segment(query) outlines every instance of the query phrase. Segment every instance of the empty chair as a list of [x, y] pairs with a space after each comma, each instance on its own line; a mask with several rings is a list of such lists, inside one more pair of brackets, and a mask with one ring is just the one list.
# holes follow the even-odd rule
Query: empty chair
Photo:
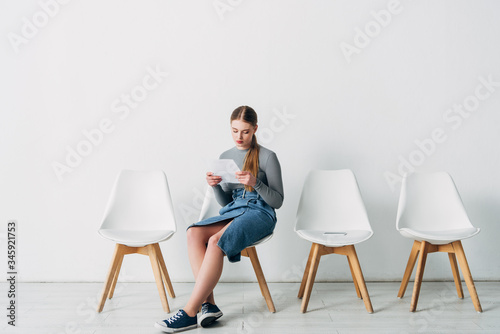
[[301, 312], [306, 313], [318, 266], [321, 256], [329, 254], [337, 254], [346, 255], [358, 297], [363, 299], [368, 313], [374, 313], [354, 245], [370, 238], [373, 234], [355, 177], [351, 170], [312, 170], [305, 180], [298, 208], [295, 232], [302, 238], [313, 243], [310, 252], [298, 295], [302, 300]]
[[115, 182], [104, 216], [102, 224], [98, 232], [101, 236], [116, 243], [115, 250], [97, 311], [102, 312], [107, 297], [112, 298], [118, 278], [124, 255], [136, 253], [149, 256], [164, 312], [170, 312], [164, 285], [165, 284], [169, 294], [173, 299], [175, 296], [159, 245], [159, 243], [172, 237], [176, 230], [176, 226], [167, 179], [163, 171], [141, 171], [123, 170], [119, 174]]
[[[267, 284], [255, 247], [256, 246], [270, 240], [273, 234], [271, 234], [256, 242], [242, 251], [241, 255], [250, 259], [258, 281], [261, 292], [267, 304], [269, 311], [273, 313], [276, 312], [274, 304], [270, 293]], [[200, 214], [199, 221], [219, 215], [221, 207], [215, 198], [215, 196], [212, 187], [208, 187]]]
[[403, 236], [414, 240], [413, 245], [398, 295], [399, 299], [403, 297], [417, 258], [420, 253], [415, 279], [410, 311], [415, 311], [417, 306], [427, 254], [434, 252], [444, 252], [448, 253], [450, 263], [459, 299], [464, 297], [457, 262], [457, 257], [476, 311], [483, 312], [479, 300], [462, 245], [460, 240], [471, 237], [479, 233], [480, 229], [473, 226], [468, 217], [456, 187], [450, 175], [444, 172], [436, 172], [434, 173], [414, 173], [403, 178], [397, 216], [396, 228]]

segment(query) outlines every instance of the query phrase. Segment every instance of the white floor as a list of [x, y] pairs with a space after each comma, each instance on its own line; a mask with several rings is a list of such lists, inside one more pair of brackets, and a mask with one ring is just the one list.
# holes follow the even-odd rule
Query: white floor
[[[299, 283], [270, 283], [269, 287], [273, 297], [277, 312], [271, 315], [256, 283], [220, 283], [216, 289], [216, 302], [225, 314], [216, 324], [209, 328], [199, 328], [185, 333], [281, 333], [434, 333], [500, 333], [500, 282], [475, 282], [484, 313], [476, 313], [464, 283], [465, 299], [458, 299], [453, 282], [423, 282], [417, 313], [409, 313], [412, 284], [410, 282], [405, 298], [399, 300], [396, 296], [400, 283], [367, 283], [367, 285], [375, 313], [368, 315], [362, 300], [358, 299], [352, 283], [315, 283], [307, 314], [300, 313], [301, 300], [296, 298]], [[17, 311], [15, 328], [7, 324], [6, 302], [1, 304], [2, 313], [0, 327], [0, 333], [94, 334], [161, 333], [153, 327], [154, 322], [169, 316], [163, 312], [155, 283], [118, 283], [113, 300], [107, 300], [103, 313], [99, 314], [95, 312], [98, 296], [103, 285], [99, 283], [22, 283], [17, 286]], [[184, 305], [192, 288], [193, 283], [173, 283], [176, 299], [168, 298], [173, 313]], [[0, 283], [1, 294], [6, 296], [6, 283]]]

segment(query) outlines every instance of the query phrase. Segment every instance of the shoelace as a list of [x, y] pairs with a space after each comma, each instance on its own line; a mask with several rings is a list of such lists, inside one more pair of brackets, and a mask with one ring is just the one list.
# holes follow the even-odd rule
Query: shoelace
[[179, 319], [182, 315], [181, 311], [178, 311], [178, 313], [166, 320], [170, 324]]
[[209, 312], [208, 311], [208, 306], [210, 305], [206, 304], [203, 304], [202, 307], [202, 314], [205, 313]]

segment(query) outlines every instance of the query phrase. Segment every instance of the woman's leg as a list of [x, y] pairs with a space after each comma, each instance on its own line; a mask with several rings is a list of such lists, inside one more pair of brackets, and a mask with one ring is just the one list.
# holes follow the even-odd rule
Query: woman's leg
[[[218, 281], [222, 273], [223, 261], [224, 254], [217, 244], [221, 236], [230, 224], [231, 222], [227, 223], [214, 234], [208, 238], [207, 243], [208, 244], [201, 260], [200, 257], [202, 251], [201, 247], [193, 247], [193, 249], [189, 251], [189, 255], [196, 281], [195, 286], [188, 302], [184, 308], [184, 311], [190, 316], [194, 316], [198, 311], [201, 305], [204, 301], [208, 301], [214, 304], [212, 292]], [[193, 227], [188, 230], [194, 229]]]
[[[187, 230], [187, 237], [188, 255], [190, 262], [195, 281], [197, 280], [199, 270], [202, 264], [207, 249], [207, 245], [209, 238], [218, 232], [226, 225], [232, 220], [228, 220], [217, 223], [209, 225], [203, 226], [196, 226], [192, 227]], [[215, 304], [214, 297], [212, 292], [205, 301]]]

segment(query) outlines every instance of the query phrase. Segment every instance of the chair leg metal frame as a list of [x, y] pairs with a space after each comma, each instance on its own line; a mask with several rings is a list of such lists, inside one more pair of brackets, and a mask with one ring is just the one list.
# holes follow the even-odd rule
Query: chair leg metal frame
[[276, 311], [271, 294], [270, 293], [263, 271], [261, 267], [260, 263], [255, 247], [249, 247], [245, 249], [241, 252], [241, 255], [249, 258], [251, 262], [255, 272], [259, 285], [262, 294], [265, 300], [269, 310], [271, 313], [275, 313]]
[[425, 241], [414, 241], [407, 265], [398, 294], [399, 299], [403, 297], [419, 254], [420, 252], [420, 257], [418, 261], [417, 270], [415, 278], [410, 310], [412, 312], [416, 311], [424, 271], [427, 254], [435, 252], [446, 252], [448, 255], [453, 275], [458, 297], [462, 299], [464, 298], [457, 260], [460, 265], [461, 270], [474, 306], [477, 312], [482, 312], [482, 308], [478, 296], [466, 257], [460, 240], [448, 244], [442, 245], [435, 245]]
[[299, 289], [298, 298], [302, 298], [301, 312], [306, 313], [312, 289], [315, 279], [321, 256], [331, 254], [338, 254], [347, 256], [348, 262], [352, 276], [357, 296], [363, 300], [368, 313], [373, 313], [373, 309], [369, 295], [356, 252], [354, 245], [350, 245], [339, 247], [330, 247], [315, 243], [313, 243], [311, 249], [304, 273], [300, 288]]
[[166, 313], [170, 312], [169, 306], [165, 291], [165, 286], [170, 297], [175, 299], [175, 294], [164, 261], [159, 244], [157, 243], [139, 247], [132, 247], [121, 244], [116, 244], [112, 260], [97, 310], [99, 313], [103, 310], [106, 299], [111, 299], [114, 293], [124, 256], [128, 254], [139, 254], [146, 255], [149, 257], [152, 267], [156, 283], [160, 296], [163, 309]]

